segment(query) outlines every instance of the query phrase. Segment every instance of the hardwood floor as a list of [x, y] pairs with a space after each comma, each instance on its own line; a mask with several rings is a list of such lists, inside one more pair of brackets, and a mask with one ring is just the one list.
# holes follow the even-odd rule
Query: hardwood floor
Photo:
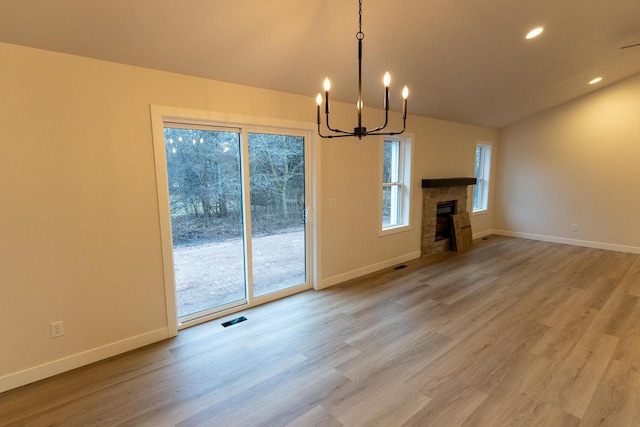
[[247, 321], [223, 329], [222, 319], [181, 331], [177, 338], [0, 394], [0, 425], [128, 426], [348, 426], [367, 425], [394, 426], [640, 426], [640, 256], [629, 254], [503, 237], [493, 236], [475, 242], [469, 253], [451, 253], [409, 262], [406, 269], [386, 271], [322, 291], [310, 291], [229, 317], [247, 316]]

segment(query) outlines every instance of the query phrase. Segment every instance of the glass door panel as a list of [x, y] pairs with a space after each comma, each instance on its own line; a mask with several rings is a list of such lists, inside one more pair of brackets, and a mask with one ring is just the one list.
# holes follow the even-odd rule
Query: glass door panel
[[188, 320], [247, 301], [244, 256], [243, 219], [240, 133], [235, 131], [165, 126], [165, 140], [176, 290], [179, 320]]
[[251, 236], [253, 283], [253, 294], [258, 297], [307, 282], [306, 259], [306, 207], [305, 182], [305, 138], [300, 136], [259, 133], [248, 133], [249, 168], [251, 211]]

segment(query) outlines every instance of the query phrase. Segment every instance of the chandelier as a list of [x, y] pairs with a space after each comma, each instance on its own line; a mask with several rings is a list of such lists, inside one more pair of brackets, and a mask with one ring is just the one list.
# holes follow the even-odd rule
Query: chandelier
[[362, 94], [362, 49], [364, 34], [362, 31], [362, 0], [359, 0], [359, 21], [358, 26], [359, 30], [356, 35], [358, 43], [358, 99], [356, 104], [358, 121], [357, 125], [352, 132], [342, 130], [330, 127], [329, 116], [329, 93], [331, 84], [329, 79], [325, 77], [324, 84], [325, 95], [324, 97], [326, 121], [326, 127], [332, 134], [323, 135], [321, 131], [321, 106], [324, 100], [320, 92], [316, 97], [317, 107], [317, 115], [318, 135], [323, 138], [357, 137], [360, 139], [365, 136], [370, 135], [395, 135], [402, 134], [405, 130], [406, 124], [408, 89], [406, 84], [402, 90], [403, 104], [403, 115], [402, 113], [403, 129], [399, 131], [383, 132], [388, 123], [389, 107], [389, 89], [391, 78], [389, 72], [386, 72], [383, 78], [383, 83], [385, 87], [384, 107], [385, 113], [384, 125], [368, 130], [362, 126], [362, 111], [363, 107]]

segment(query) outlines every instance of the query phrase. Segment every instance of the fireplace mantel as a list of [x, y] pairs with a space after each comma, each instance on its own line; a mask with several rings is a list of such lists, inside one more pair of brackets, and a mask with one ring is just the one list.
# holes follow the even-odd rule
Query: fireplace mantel
[[446, 187], [461, 186], [476, 185], [477, 179], [475, 178], [461, 177], [455, 178], [428, 179], [422, 179], [422, 188], [435, 188]]

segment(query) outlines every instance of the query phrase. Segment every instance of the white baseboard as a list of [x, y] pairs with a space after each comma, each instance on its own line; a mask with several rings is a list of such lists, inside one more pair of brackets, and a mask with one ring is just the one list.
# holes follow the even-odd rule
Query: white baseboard
[[37, 366], [13, 373], [0, 377], [0, 393], [15, 388], [37, 381], [83, 366], [120, 354], [169, 338], [169, 333], [168, 328], [162, 328], [102, 346], [56, 360]]
[[489, 232], [481, 233], [485, 235], [491, 234], [535, 240], [578, 246], [628, 253], [640, 254], [640, 247], [629, 246], [613, 244], [566, 238], [551, 236], [501, 230], [490, 230]]
[[[86, 365], [133, 350], [171, 337], [166, 327], [69, 356], [17, 372], [0, 377], [0, 393], [37, 381]], [[490, 229], [473, 235], [474, 239], [481, 238], [492, 234], [534, 240], [622, 252], [640, 254], [640, 247], [620, 245], [543, 235], [502, 230]], [[421, 256], [421, 251], [416, 251], [399, 257], [357, 269], [322, 280], [318, 289], [322, 289], [418, 258]]]
[[412, 260], [421, 257], [421, 251], [417, 251], [411, 253], [375, 264], [364, 267], [341, 274], [330, 277], [322, 280], [318, 289], [324, 289], [337, 284], [363, 276], [387, 268], [394, 266], [398, 264]]

